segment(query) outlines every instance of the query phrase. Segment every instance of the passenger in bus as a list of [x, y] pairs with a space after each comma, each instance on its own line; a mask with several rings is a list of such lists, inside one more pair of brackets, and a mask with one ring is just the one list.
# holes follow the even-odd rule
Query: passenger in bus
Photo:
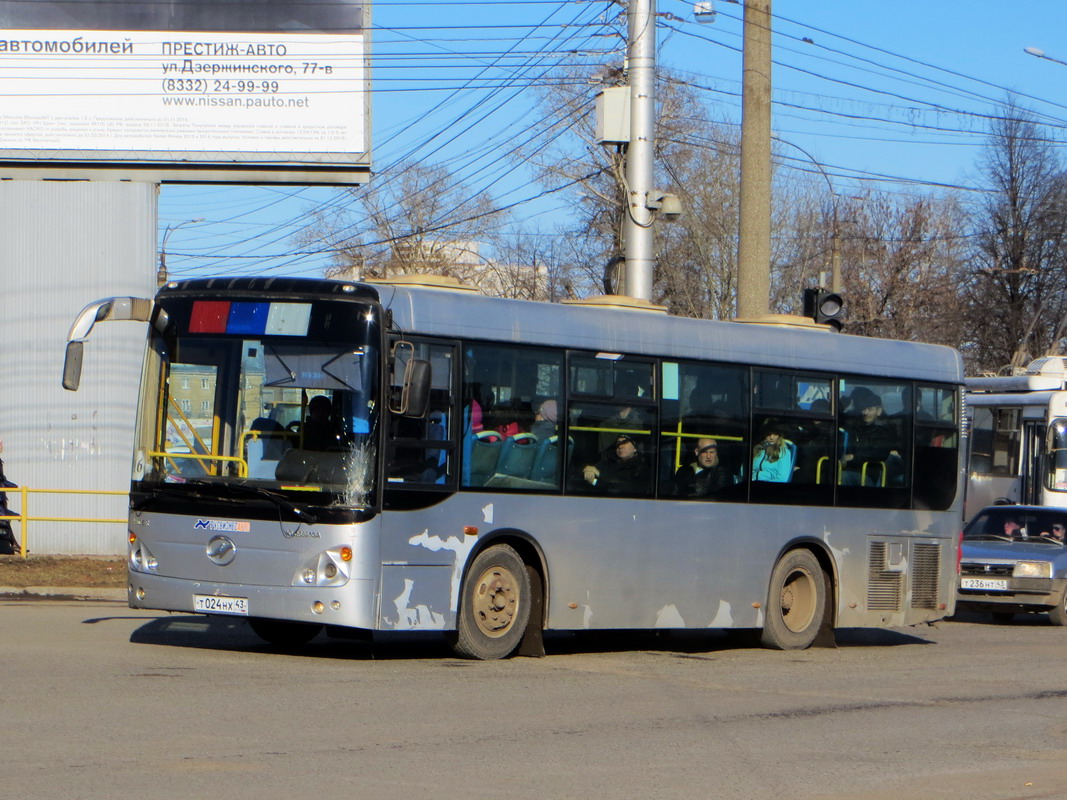
[[285, 430], [279, 422], [266, 417], [258, 417], [250, 424], [250, 431], [257, 431], [257, 438], [263, 442], [262, 453], [262, 459], [275, 461], [279, 460], [288, 446]]
[[640, 452], [637, 443], [627, 435], [622, 434], [617, 437], [613, 446], [596, 465], [584, 466], [582, 474], [584, 480], [600, 492], [612, 495], [649, 495], [651, 473]]
[[726, 469], [720, 464], [717, 441], [712, 438], [700, 438], [694, 449], [696, 460], [680, 467], [675, 474], [673, 484], [673, 492], [675, 496], [689, 498], [710, 498], [731, 483], [731, 478]]
[[[647, 430], [647, 424], [644, 410], [629, 403], [625, 405], [618, 406], [616, 412], [605, 420], [601, 425], [604, 430], [600, 435], [599, 440], [601, 450], [609, 450], [614, 447], [616, 436], [632, 430]], [[640, 384], [637, 378], [630, 374], [621, 375], [615, 388], [615, 397], [620, 398], [634, 398], [646, 396], [647, 392]]]
[[601, 428], [606, 429], [599, 437], [601, 450], [608, 450], [612, 448], [616, 438], [620, 434], [619, 429], [640, 430], [645, 428], [645, 417], [643, 411], [632, 406], [625, 406], [618, 409], [616, 413], [601, 423]]
[[327, 450], [338, 445], [340, 441], [336, 427], [332, 419], [332, 404], [329, 397], [325, 395], [315, 395], [308, 403], [308, 416], [303, 425], [302, 432], [302, 445], [304, 449], [319, 450]]
[[898, 474], [902, 466], [898, 438], [893, 427], [887, 424], [883, 418], [883, 408], [881, 398], [868, 388], [858, 387], [850, 394], [850, 416], [845, 422], [844, 429], [848, 438], [848, 448], [842, 459], [842, 484], [858, 486], [865, 482], [867, 486], [890, 485], [889, 476]]
[[530, 431], [539, 440], [548, 438], [556, 434], [557, 430], [557, 422], [558, 408], [557, 401], [553, 399], [546, 399], [540, 405], [535, 415], [534, 421]]
[[767, 482], [789, 482], [792, 478], [794, 461], [792, 443], [786, 441], [780, 429], [773, 426], [765, 426], [761, 432], [760, 441], [754, 449], [752, 467], [753, 480]]
[[495, 406], [486, 416], [486, 426], [491, 430], [498, 431], [504, 438], [530, 430], [533, 416], [529, 404], [514, 400], [511, 402]]

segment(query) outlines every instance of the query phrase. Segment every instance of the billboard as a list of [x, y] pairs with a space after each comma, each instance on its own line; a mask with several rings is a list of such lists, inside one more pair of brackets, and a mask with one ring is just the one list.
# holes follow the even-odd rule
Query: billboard
[[147, 3], [124, 0], [0, 0], [0, 177], [50, 176], [82, 177], [103, 173], [162, 181], [237, 182], [361, 183], [369, 176], [370, 142], [368, 9], [362, 2], [287, 0], [173, 0]]

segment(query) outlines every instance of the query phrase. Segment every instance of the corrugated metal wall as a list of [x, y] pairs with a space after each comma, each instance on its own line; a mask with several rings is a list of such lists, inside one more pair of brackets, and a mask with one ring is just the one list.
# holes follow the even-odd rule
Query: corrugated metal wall
[[[60, 384], [66, 334], [77, 313], [90, 301], [113, 295], [151, 296], [155, 290], [157, 187], [154, 183], [0, 180], [0, 275], [4, 281], [0, 299], [0, 429], [8, 479], [33, 488], [129, 490], [134, 411], [146, 332], [144, 323], [122, 322], [97, 325], [87, 342], [81, 390], [67, 393]], [[125, 552], [126, 525], [36, 522], [27, 527], [31, 553], [118, 554]], [[29, 512], [34, 515], [124, 518], [127, 506], [126, 497], [29, 496]], [[17, 494], [10, 495], [14, 505], [20, 502]]]

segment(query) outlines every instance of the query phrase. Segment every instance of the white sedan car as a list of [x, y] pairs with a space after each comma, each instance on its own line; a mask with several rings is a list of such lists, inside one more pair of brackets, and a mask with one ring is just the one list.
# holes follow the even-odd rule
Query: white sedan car
[[1067, 626], [1067, 545], [1064, 540], [1067, 529], [1067, 508], [1005, 505], [984, 508], [964, 528], [961, 549], [961, 570], [956, 608], [989, 612], [996, 622], [1009, 622], [1017, 612], [1048, 613], [1052, 625]]

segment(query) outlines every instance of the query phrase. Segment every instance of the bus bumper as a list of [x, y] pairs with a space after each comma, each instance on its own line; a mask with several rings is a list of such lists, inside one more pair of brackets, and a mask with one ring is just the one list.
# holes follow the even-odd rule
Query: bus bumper
[[325, 587], [264, 586], [236, 585], [179, 579], [131, 571], [128, 575], [128, 607], [236, 617], [255, 617], [374, 630], [377, 626], [377, 611], [374, 581], [366, 579], [351, 579], [341, 586]]

